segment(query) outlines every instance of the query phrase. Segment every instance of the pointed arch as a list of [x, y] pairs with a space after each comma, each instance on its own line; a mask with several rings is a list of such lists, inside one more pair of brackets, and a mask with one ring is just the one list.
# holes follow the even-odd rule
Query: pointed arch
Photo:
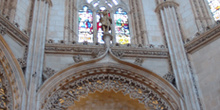
[[[116, 91], [123, 91], [125, 95], [127, 92], [132, 98], [136, 98], [142, 103], [149, 107], [151, 102], [155, 99], [156, 103], [161, 105], [154, 105], [158, 107], [158, 108], [163, 106], [164, 110], [166, 110], [165, 108], [170, 109], [176, 110], [181, 108], [181, 103], [184, 103], [183, 99], [178, 91], [164, 79], [152, 72], [136, 65], [124, 62], [118, 62], [117, 59], [112, 62], [102, 63], [100, 58], [95, 61], [90, 61], [77, 64], [70, 67], [56, 74], [50, 78], [43, 84], [39, 90], [38, 95], [38, 102], [42, 102], [41, 107], [37, 109], [64, 109], [72, 105], [77, 100], [82, 96], [87, 96], [88, 93], [110, 89]], [[79, 91], [76, 95], [74, 91]], [[110, 81], [112, 83], [106, 83]], [[126, 92], [124, 91], [129, 90]]]
[[[10, 48], [6, 42], [0, 34], [0, 59], [1, 73], [3, 73], [1, 79], [2, 77], [0, 84], [1, 82], [4, 87], [3, 91], [3, 93], [8, 94], [4, 96], [6, 97], [8, 102], [5, 104], [10, 103], [11, 103], [10, 106], [6, 106], [8, 107], [6, 108], [16, 110], [21, 109], [25, 109], [25, 106], [21, 106], [26, 103], [25, 100], [26, 102], [27, 91], [25, 79], [23, 73], [19, 64], [12, 52]], [[10, 93], [11, 97], [9, 96], [8, 96]]]

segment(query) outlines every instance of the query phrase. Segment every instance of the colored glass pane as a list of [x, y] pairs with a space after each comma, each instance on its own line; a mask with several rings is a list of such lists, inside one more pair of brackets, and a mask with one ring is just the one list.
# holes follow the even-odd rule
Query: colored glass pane
[[124, 12], [120, 7], [118, 10], [114, 15], [115, 26], [116, 38], [116, 42], [122, 44], [126, 44], [130, 43], [130, 33], [129, 29], [128, 16], [126, 12]]
[[220, 0], [208, 0], [208, 1], [210, 8], [211, 11], [213, 16], [216, 21], [219, 20], [220, 20]]
[[81, 42], [85, 42], [83, 41], [91, 42], [92, 44], [93, 40], [93, 16], [92, 11], [87, 8], [89, 7], [84, 6], [82, 10], [79, 10], [79, 40], [77, 41]]

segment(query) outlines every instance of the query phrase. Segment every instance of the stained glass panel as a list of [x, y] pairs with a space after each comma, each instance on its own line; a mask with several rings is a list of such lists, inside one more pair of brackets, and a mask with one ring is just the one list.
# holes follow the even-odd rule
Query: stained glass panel
[[91, 42], [92, 44], [93, 40], [93, 14], [91, 10], [89, 10], [87, 6], [84, 6], [82, 10], [79, 10], [79, 42], [85, 42], [83, 41]]
[[116, 38], [116, 42], [122, 44], [126, 44], [130, 43], [130, 33], [129, 29], [128, 16], [126, 12], [124, 12], [120, 7], [118, 10], [114, 15], [115, 26]]
[[210, 8], [211, 11], [213, 16], [216, 21], [219, 20], [220, 20], [220, 0], [208, 0], [208, 1]]

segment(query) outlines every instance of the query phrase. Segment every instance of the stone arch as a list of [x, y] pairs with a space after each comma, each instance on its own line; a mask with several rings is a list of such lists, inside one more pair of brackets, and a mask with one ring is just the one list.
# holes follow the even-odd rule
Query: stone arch
[[113, 63], [109, 63], [111, 62], [106, 63], [94, 64], [94, 62], [86, 62], [74, 65], [56, 74], [47, 80], [38, 91], [38, 100], [40, 108], [37, 109], [65, 109], [73, 104], [77, 100], [82, 96], [87, 96], [87, 94], [92, 92], [99, 91], [108, 90], [121, 91], [125, 94], [129, 94], [131, 98], [139, 99], [140, 103], [144, 103], [147, 107], [151, 107], [164, 108], [161, 110], [171, 109], [176, 110], [181, 109], [181, 103], [184, 103], [183, 99], [178, 91], [170, 84], [165, 80], [156, 74], [142, 68], [138, 68], [131, 64], [130, 65], [125, 63], [121, 64]]
[[[1, 79], [0, 84], [0, 95], [3, 95], [3, 97], [0, 97], [0, 98], [7, 98], [3, 100], [1, 99], [0, 102], [1, 100], [0, 104], [5, 104], [5, 106], [1, 106], [0, 109], [18, 110], [25, 109], [25, 100], [27, 93], [26, 84], [24, 76], [19, 64], [12, 52], [10, 48], [6, 42], [0, 34], [0, 70], [1, 68], [0, 75]], [[5, 107], [7, 108], [4, 108]]]

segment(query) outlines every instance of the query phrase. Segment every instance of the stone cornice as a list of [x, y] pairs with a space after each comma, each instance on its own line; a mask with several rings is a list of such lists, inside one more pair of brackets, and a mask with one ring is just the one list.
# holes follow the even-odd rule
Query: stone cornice
[[[122, 47], [114, 46], [112, 47], [111, 48], [113, 53], [118, 57], [140, 57], [163, 58], [167, 58], [169, 55], [168, 50], [165, 48], [155, 48], [137, 47]], [[86, 45], [74, 44], [70, 45], [66, 44], [46, 44], [45, 49], [45, 53], [48, 54], [74, 54], [87, 55], [91, 55], [92, 53], [93, 52], [97, 50], [105, 50], [105, 47], [102, 45]], [[119, 56], [117, 54], [118, 54], [121, 53]]]
[[186, 44], [185, 43], [185, 48], [188, 53], [193, 53], [205, 46], [216, 39], [220, 37], [220, 25], [217, 25], [217, 26], [204, 33], [190, 41]]
[[172, 6], [177, 7], [179, 6], [179, 4], [173, 1], [164, 1], [166, 2], [161, 3], [158, 5], [157, 6], [155, 10], [155, 12], [160, 12], [158, 11], [164, 7]]
[[17, 27], [13, 24], [6, 18], [2, 15], [0, 15], [0, 30], [2, 35], [4, 34], [8, 34], [10, 35], [17, 41], [21, 44], [24, 45], [28, 45], [29, 39], [28, 35], [27, 35], [23, 32]]

